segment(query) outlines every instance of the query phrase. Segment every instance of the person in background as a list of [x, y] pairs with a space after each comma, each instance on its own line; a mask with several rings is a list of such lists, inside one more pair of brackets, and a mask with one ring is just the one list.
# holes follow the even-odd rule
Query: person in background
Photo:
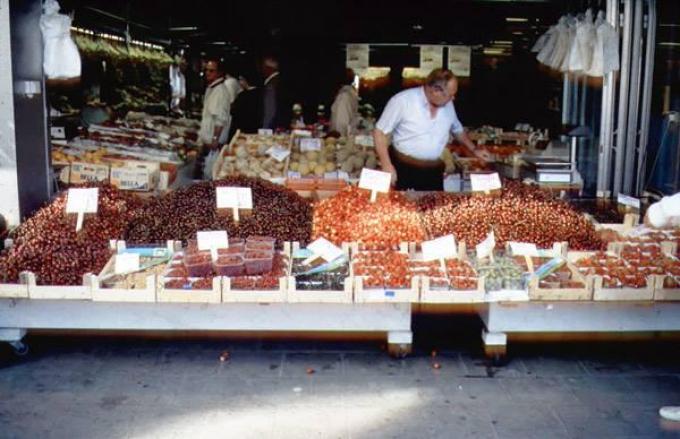
[[262, 101], [261, 94], [261, 90], [253, 85], [256, 83], [257, 74], [254, 69], [242, 68], [238, 76], [240, 85], [242, 90], [232, 105], [231, 110], [232, 122], [229, 137], [230, 141], [238, 129], [243, 133], [256, 133], [261, 126], [262, 116], [262, 109], [261, 105]]
[[232, 106], [238, 97], [242, 90], [241, 84], [237, 77], [237, 73], [233, 72], [233, 75], [225, 71], [224, 84], [226, 88], [229, 96], [229, 100], [227, 106], [227, 114], [229, 114], [229, 118], [222, 132], [220, 139], [221, 144], [227, 143], [229, 139], [229, 134], [231, 130], [232, 119], [231, 112]]
[[171, 99], [170, 110], [179, 114], [183, 114], [181, 107], [186, 96], [186, 78], [183, 72], [186, 70], [186, 61], [178, 56], [172, 66], [170, 66], [169, 73], [169, 78], [171, 90]]
[[350, 131], [354, 132], [357, 128], [359, 116], [358, 112], [359, 104], [359, 97], [357, 91], [353, 85], [355, 76], [354, 70], [348, 68], [345, 72], [345, 76], [341, 86], [331, 107], [331, 116], [330, 131], [338, 133], [342, 136], [346, 136]]
[[375, 109], [370, 103], [366, 103], [360, 107], [360, 116], [358, 124], [358, 129], [363, 130], [368, 130], [372, 131], [375, 127], [376, 120], [375, 117]]
[[197, 156], [193, 174], [195, 179], [201, 179], [205, 174], [209, 163], [206, 163], [206, 157], [213, 151], [217, 151], [222, 132], [229, 119], [230, 115], [226, 112], [229, 107], [230, 97], [227, 89], [224, 85], [224, 69], [219, 60], [209, 60], [204, 67], [205, 77], [207, 85], [203, 102], [203, 108], [199, 138], [201, 144], [201, 148]]
[[304, 120], [302, 103], [295, 103], [292, 108], [292, 118], [290, 122], [290, 129], [305, 129], [306, 125]]
[[[476, 147], [470, 140], [457, 116], [453, 103], [458, 89], [458, 81], [453, 73], [444, 69], [435, 69], [428, 76], [424, 86], [404, 90], [391, 98], [384, 110], [373, 133], [376, 152], [379, 158], [382, 170], [392, 174], [392, 183], [400, 190], [410, 189], [427, 191], [436, 190], [443, 191], [443, 175], [446, 167], [440, 157], [449, 140], [450, 132], [454, 135], [458, 141], [474, 151]], [[392, 146], [390, 142], [389, 135], [392, 136]]]
[[282, 116], [281, 106], [283, 103], [281, 97], [279, 64], [277, 59], [272, 56], [268, 56], [263, 59], [262, 66], [262, 71], [264, 79], [262, 95], [263, 103], [263, 116], [261, 128], [275, 129], [281, 120]]

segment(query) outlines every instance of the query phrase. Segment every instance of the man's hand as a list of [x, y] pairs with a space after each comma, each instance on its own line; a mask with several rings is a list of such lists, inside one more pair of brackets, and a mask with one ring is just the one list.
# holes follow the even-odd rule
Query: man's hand
[[395, 168], [392, 164], [388, 164], [390, 165], [381, 166], [383, 172], [389, 172], [391, 175], [391, 185], [394, 187], [396, 185], [397, 179], [397, 173]]

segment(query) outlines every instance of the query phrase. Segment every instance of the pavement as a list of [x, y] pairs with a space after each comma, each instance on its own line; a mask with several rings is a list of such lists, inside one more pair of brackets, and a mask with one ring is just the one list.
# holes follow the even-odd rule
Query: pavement
[[433, 330], [416, 338], [416, 353], [402, 361], [389, 358], [378, 342], [313, 342], [213, 339], [155, 339], [29, 335], [30, 355], [16, 359], [7, 347], [0, 347], [0, 438], [105, 438], [192, 438], [470, 438], [511, 439], [612, 438], [625, 439], [680, 438], [680, 425], [662, 421], [658, 415], [659, 406], [680, 403], [680, 350], [677, 343], [646, 343], [512, 344], [507, 365], [498, 368], [487, 362], [481, 352], [477, 330], [445, 337]]

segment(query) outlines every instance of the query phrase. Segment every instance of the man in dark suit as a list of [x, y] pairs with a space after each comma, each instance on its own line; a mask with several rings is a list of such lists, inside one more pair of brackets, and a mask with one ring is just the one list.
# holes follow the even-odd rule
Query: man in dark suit
[[262, 71], [264, 79], [262, 90], [262, 107], [263, 115], [261, 127], [273, 129], [283, 126], [288, 123], [285, 119], [286, 111], [286, 99], [284, 99], [284, 91], [281, 85], [281, 81], [278, 60], [272, 56], [267, 56], [263, 59], [262, 66]]

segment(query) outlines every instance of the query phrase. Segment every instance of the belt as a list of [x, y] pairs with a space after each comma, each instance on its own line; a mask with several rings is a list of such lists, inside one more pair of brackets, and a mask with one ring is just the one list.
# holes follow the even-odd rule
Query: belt
[[434, 160], [424, 160], [418, 159], [402, 153], [397, 150], [394, 146], [390, 146], [390, 151], [394, 159], [403, 164], [413, 167], [426, 169], [435, 168], [441, 168], [443, 164], [442, 160], [438, 159]]

